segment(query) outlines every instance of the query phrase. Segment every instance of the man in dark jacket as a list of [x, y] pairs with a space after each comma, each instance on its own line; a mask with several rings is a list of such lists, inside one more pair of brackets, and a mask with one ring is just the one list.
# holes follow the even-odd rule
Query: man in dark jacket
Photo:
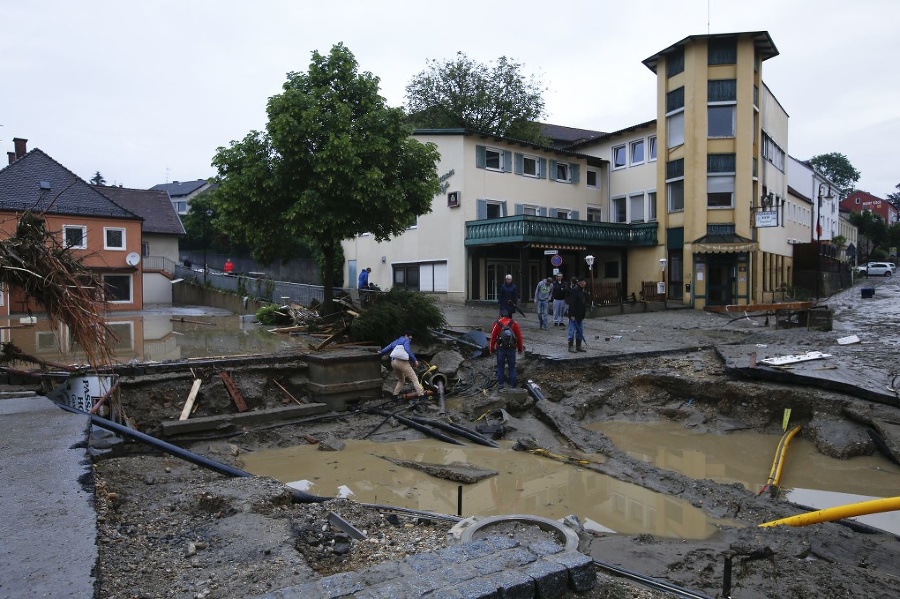
[[512, 274], [505, 275], [505, 281], [498, 291], [498, 302], [500, 310], [508, 311], [510, 315], [514, 314], [518, 308], [519, 293], [517, 287], [513, 282]]
[[566, 300], [569, 289], [568, 285], [564, 278], [564, 276], [561, 272], [557, 274], [552, 286], [553, 312], [553, 326], [564, 327], [564, 317], [566, 306]]
[[568, 352], [587, 352], [582, 346], [584, 340], [583, 321], [585, 317], [587, 309], [587, 294], [584, 289], [586, 285], [586, 279], [582, 277], [578, 281], [576, 285], [570, 290], [568, 298], [568, 312], [569, 316], [568, 339]]

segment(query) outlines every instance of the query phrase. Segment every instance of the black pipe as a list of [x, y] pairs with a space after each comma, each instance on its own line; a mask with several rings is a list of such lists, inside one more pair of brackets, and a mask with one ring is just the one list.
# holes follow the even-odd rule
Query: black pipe
[[546, 399], [541, 390], [539, 386], [532, 381], [528, 380], [525, 385], [526, 388], [536, 401], [541, 401]]
[[[233, 477], [252, 477], [252, 474], [229, 465], [205, 457], [102, 417], [62, 404], [57, 404], [60, 408], [73, 413], [89, 416], [91, 423], [111, 431], [140, 441], [160, 450], [223, 475]], [[312, 495], [292, 488], [294, 495], [294, 501], [301, 503], [320, 503], [333, 498]]]
[[439, 440], [458, 445], [464, 445], [463, 443], [453, 438], [443, 434], [428, 427], [420, 424], [406, 417], [401, 416], [397, 414], [392, 414], [379, 410], [362, 410], [365, 412], [383, 416], [392, 416], [401, 423], [420, 432]]
[[467, 438], [479, 444], [494, 448], [499, 448], [498, 444], [492, 440], [488, 439], [479, 433], [458, 425], [451, 423], [447, 423], [440, 421], [420, 418], [416, 417], [409, 417], [409, 419], [420, 424], [431, 426], [438, 428], [447, 432], [458, 434]]

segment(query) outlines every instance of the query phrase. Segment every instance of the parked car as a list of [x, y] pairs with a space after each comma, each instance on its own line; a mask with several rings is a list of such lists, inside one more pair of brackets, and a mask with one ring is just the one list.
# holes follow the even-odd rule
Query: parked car
[[885, 262], [867, 262], [869, 263], [857, 267], [857, 271], [859, 275], [868, 277], [869, 276], [881, 276], [888, 277], [892, 276], [895, 266], [894, 264]]

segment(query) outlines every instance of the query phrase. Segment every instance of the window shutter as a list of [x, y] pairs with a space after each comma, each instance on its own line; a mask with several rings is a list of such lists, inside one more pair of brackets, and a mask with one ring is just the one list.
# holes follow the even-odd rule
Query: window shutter
[[501, 213], [504, 217], [508, 215], [507, 204], [506, 200], [501, 203]]
[[504, 172], [512, 172], [512, 152], [504, 149], [503, 153], [504, 161], [503, 168]]
[[580, 165], [576, 164], [571, 164], [571, 182], [574, 184], [578, 184], [580, 181]]
[[523, 174], [524, 170], [524, 155], [520, 153], [514, 153], [514, 173], [519, 175]]
[[552, 158], [549, 162], [549, 175], [550, 179], [555, 179], [556, 177], [557, 165], [557, 161], [553, 159]]
[[709, 80], [707, 84], [708, 88], [708, 102], [713, 102], [736, 101], [736, 80], [731, 79], [725, 80]]
[[539, 158], [539, 178], [543, 179], [547, 179], [547, 160], [544, 158]]
[[515, 214], [518, 215], [523, 215], [524, 213], [524, 208], [523, 204], [517, 203], [514, 206]]
[[550, 208], [549, 211], [549, 216], [552, 218], [557, 218], [558, 216], [558, 210], [554, 208]]
[[481, 145], [476, 145], [476, 168], [480, 168], [482, 169], [486, 168], [486, 147]]
[[579, 211], [575, 210], [574, 210], [572, 211], [571, 212], [571, 219], [574, 220], [579, 220]]
[[539, 207], [539, 216], [545, 217], [548, 216], [548, 211], [547, 207]]
[[680, 87], [671, 91], [666, 94], [666, 111], [667, 113], [685, 106], [684, 93], [684, 87]]
[[476, 199], [476, 218], [479, 220], [483, 220], [487, 218], [487, 201], [483, 199]]

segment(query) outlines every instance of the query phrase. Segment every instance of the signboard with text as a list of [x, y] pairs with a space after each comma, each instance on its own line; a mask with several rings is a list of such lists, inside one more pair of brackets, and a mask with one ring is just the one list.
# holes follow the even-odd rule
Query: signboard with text
[[755, 226], [758, 228], [778, 227], [778, 212], [773, 210], [774, 211], [757, 211], [755, 214]]

